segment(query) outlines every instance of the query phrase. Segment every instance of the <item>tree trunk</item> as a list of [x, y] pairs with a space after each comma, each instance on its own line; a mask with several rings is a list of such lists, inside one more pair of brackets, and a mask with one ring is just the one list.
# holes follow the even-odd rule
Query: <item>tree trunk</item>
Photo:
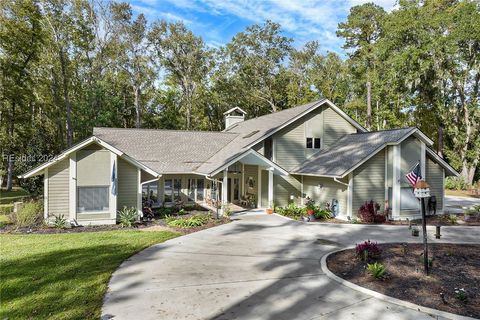
[[[7, 154], [8, 159], [7, 162], [7, 180], [6, 189], [7, 191], [11, 191], [13, 186], [13, 180], [14, 160], [14, 156], [12, 151], [13, 141], [10, 145], [10, 149], [8, 153]], [[14, 134], [15, 124], [16, 103], [13, 100], [12, 105], [12, 112], [11, 116], [9, 130], [8, 128], [9, 139], [13, 139]]]
[[441, 122], [438, 126], [438, 138], [437, 153], [439, 156], [443, 158], [444, 139], [444, 126]]
[[476, 165], [477, 167], [478, 163], [474, 163], [473, 165], [468, 166], [465, 160], [462, 165], [462, 168], [461, 175], [464, 179], [465, 181], [468, 185], [472, 185], [476, 170]]
[[141, 121], [142, 113], [141, 115], [140, 97], [141, 91], [140, 93], [140, 89], [137, 85], [134, 89], [134, 101], [136, 113], [136, 128], [141, 128]]
[[69, 98], [69, 93], [68, 80], [66, 68], [66, 63], [63, 48], [59, 48], [59, 58], [61, 67], [63, 87], [63, 93], [66, 112], [66, 124], [67, 142], [67, 146], [70, 147], [73, 143], [73, 131], [71, 119], [71, 113], [72, 109], [71, 104]]
[[372, 117], [371, 97], [371, 84], [369, 80], [366, 85], [367, 89], [367, 113], [366, 126], [369, 131], [371, 129]]

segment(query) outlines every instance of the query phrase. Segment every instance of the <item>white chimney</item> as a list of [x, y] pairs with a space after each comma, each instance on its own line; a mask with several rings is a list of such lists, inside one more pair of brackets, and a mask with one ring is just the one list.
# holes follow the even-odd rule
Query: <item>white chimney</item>
[[227, 130], [233, 126], [235, 124], [241, 122], [245, 120], [245, 115], [247, 114], [245, 111], [238, 107], [234, 107], [224, 113], [225, 119], [225, 130]]

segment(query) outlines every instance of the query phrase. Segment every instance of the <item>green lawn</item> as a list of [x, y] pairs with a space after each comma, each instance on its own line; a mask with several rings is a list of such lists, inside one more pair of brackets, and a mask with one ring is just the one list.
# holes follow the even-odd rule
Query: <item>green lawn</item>
[[24, 198], [30, 196], [30, 194], [26, 191], [22, 189], [18, 188], [13, 189], [12, 191], [8, 191], [8, 192], [3, 188], [1, 189], [0, 190], [0, 205], [5, 204], [12, 204], [17, 201], [21, 201]]
[[450, 196], [459, 196], [476, 198], [480, 198], [480, 195], [475, 195], [470, 192], [466, 190], [450, 190], [446, 189], [445, 191], [445, 195]]
[[153, 244], [163, 242], [179, 235], [171, 232], [148, 232], [124, 230], [120, 231], [94, 232], [44, 235], [39, 234], [29, 235], [0, 235], [0, 300], [1, 304], [0, 319], [100, 319], [102, 300], [107, 288], [108, 282], [113, 271], [126, 259], [135, 253]]

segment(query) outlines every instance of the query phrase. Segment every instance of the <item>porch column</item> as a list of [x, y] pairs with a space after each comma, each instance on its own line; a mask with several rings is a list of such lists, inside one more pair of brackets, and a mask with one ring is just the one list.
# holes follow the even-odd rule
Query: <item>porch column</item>
[[268, 206], [269, 208], [273, 208], [273, 170], [274, 170], [273, 168], [269, 168], [268, 171]]
[[225, 168], [223, 172], [222, 191], [222, 205], [227, 204], [228, 194], [228, 168]]
[[401, 182], [401, 167], [400, 169], [401, 163], [401, 148], [400, 144], [393, 146], [393, 172], [392, 176], [393, 176], [392, 199], [392, 216], [394, 219], [400, 217], [400, 204]]

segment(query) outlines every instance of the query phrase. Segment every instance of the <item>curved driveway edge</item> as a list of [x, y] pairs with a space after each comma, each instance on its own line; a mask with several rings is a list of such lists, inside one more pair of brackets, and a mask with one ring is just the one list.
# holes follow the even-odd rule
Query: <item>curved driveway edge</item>
[[339, 250], [335, 250], [328, 253], [321, 257], [321, 267], [326, 276], [345, 286], [383, 301], [396, 304], [400, 306], [423, 312], [429, 314], [454, 320], [477, 320], [474, 318], [455, 314], [431, 308], [419, 305], [406, 301], [396, 298], [388, 296], [378, 292], [358, 285], [339, 277], [329, 270], [327, 264], [327, 260], [329, 256], [337, 252], [350, 249], [354, 249], [356, 247], [352, 246], [351, 247], [343, 248]]
[[[321, 267], [321, 258], [333, 250], [347, 247], [367, 239], [382, 242], [398, 241], [419, 242], [420, 238], [413, 238], [407, 227], [390, 226], [386, 228], [379, 226], [318, 224], [307, 224], [257, 212], [249, 212], [235, 215], [233, 222], [172, 239], [163, 243], [150, 247], [126, 260], [112, 275], [102, 309], [102, 318], [116, 320], [140, 319], [145, 320], [155, 319], [280, 320], [327, 320], [331, 319], [354, 320], [432, 320], [432, 316], [424, 312], [379, 299], [338, 283], [324, 273]], [[442, 242], [467, 242], [478, 243], [480, 236], [480, 228], [453, 227], [444, 229]], [[432, 237], [435, 229], [428, 229]], [[450, 317], [434, 317], [442, 320]]]

